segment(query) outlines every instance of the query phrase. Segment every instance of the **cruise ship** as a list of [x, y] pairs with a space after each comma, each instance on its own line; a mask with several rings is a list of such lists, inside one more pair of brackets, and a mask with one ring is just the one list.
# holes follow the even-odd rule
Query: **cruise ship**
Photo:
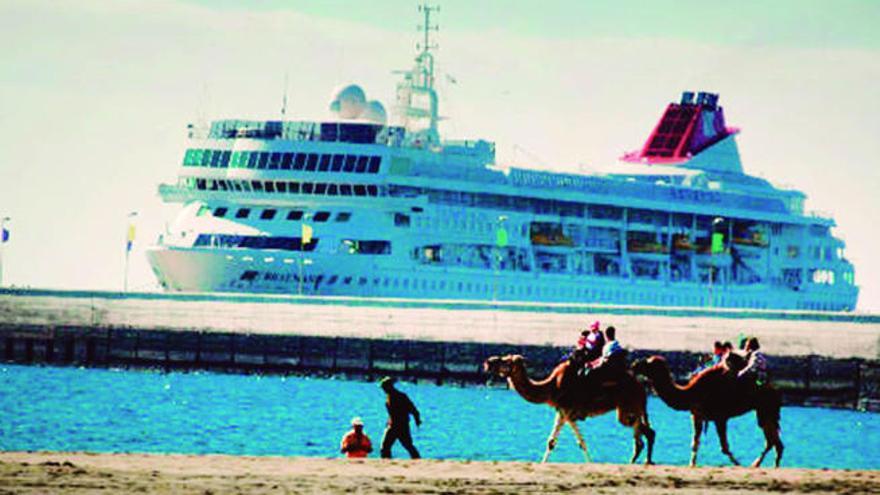
[[329, 106], [335, 117], [326, 121], [268, 120], [221, 120], [189, 127], [189, 142], [176, 182], [158, 186], [162, 201], [181, 204], [179, 214], [146, 254], [160, 285], [170, 291], [269, 293], [293, 295], [577, 303], [652, 306], [852, 311], [859, 297], [852, 264], [844, 257], [844, 242], [832, 234], [834, 219], [804, 211], [805, 193], [773, 186], [766, 180], [744, 173], [736, 143], [737, 129], [727, 126], [717, 94], [687, 91], [668, 104], [641, 149], [625, 155], [612, 173], [570, 174], [504, 166], [496, 161], [494, 143], [484, 140], [443, 140], [438, 131], [438, 108], [429, 18], [432, 10], [425, 7], [424, 39], [411, 70], [401, 73], [390, 123], [384, 107], [355, 84], [341, 89]]

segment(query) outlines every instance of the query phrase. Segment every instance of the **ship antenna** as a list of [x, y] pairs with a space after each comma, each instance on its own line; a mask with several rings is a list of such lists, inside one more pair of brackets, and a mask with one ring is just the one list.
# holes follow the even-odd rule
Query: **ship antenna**
[[423, 85], [428, 88], [433, 88], [434, 76], [434, 71], [433, 56], [429, 53], [432, 49], [436, 50], [440, 46], [435, 42], [430, 41], [430, 31], [439, 32], [439, 25], [435, 24], [431, 26], [430, 19], [431, 13], [440, 11], [440, 6], [432, 6], [425, 3], [418, 7], [419, 11], [424, 13], [424, 23], [417, 28], [423, 30], [424, 42], [417, 45], [417, 49], [421, 51], [417, 59], [421, 62], [427, 61], [427, 65], [422, 69], [427, 72], [422, 74], [423, 78]]

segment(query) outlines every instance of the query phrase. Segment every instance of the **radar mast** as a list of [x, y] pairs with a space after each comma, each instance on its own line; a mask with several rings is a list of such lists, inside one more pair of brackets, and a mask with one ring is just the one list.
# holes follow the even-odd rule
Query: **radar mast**
[[439, 11], [439, 7], [424, 4], [419, 6], [419, 12], [424, 13], [424, 23], [418, 27], [423, 33], [423, 42], [416, 45], [419, 52], [415, 59], [415, 64], [411, 70], [399, 72], [403, 75], [403, 80], [397, 84], [395, 111], [396, 124], [405, 128], [407, 132], [407, 143], [419, 146], [430, 146], [439, 145], [439, 135], [437, 130], [438, 112], [438, 99], [434, 87], [434, 58], [431, 52], [439, 47], [431, 40], [430, 33], [439, 31], [439, 25], [431, 25], [431, 14]]

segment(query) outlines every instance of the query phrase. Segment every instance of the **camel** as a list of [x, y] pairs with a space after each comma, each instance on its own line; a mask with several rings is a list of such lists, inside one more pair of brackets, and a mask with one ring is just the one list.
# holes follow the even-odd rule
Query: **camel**
[[736, 380], [736, 369], [742, 367], [742, 357], [732, 353], [725, 363], [704, 370], [694, 376], [684, 385], [675, 384], [667, 362], [662, 356], [653, 356], [633, 363], [632, 370], [635, 374], [647, 377], [654, 390], [667, 405], [676, 410], [686, 410], [691, 412], [693, 427], [693, 436], [690, 466], [695, 466], [702, 432], [709, 422], [714, 422], [722, 451], [736, 466], [740, 464], [730, 451], [727, 436], [727, 421], [755, 409], [759, 425], [763, 431], [766, 442], [764, 450], [751, 466], [759, 467], [772, 447], [776, 450], [775, 466], [779, 467], [784, 447], [780, 437], [780, 418], [781, 400], [779, 392], [767, 384], [756, 389], [753, 383]]
[[616, 409], [619, 422], [625, 426], [633, 428], [634, 448], [631, 462], [635, 463], [644, 447], [643, 436], [647, 441], [646, 464], [653, 464], [652, 456], [655, 433], [650, 426], [646, 407], [647, 397], [644, 387], [628, 372], [623, 372], [623, 380], [600, 384], [601, 389], [594, 385], [594, 389], [584, 388], [584, 379], [577, 377], [569, 361], [562, 362], [543, 380], [535, 381], [528, 377], [523, 356], [519, 355], [491, 356], [484, 364], [485, 371], [507, 379], [510, 386], [529, 402], [548, 405], [556, 409], [557, 413], [542, 461], [546, 463], [555, 445], [561, 429], [566, 423], [570, 426], [585, 456], [586, 462], [590, 462], [587, 446], [576, 423], [588, 417], [597, 416]]

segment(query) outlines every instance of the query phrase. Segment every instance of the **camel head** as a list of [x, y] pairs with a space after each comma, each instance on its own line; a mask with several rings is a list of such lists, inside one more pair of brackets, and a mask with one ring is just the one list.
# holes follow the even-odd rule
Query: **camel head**
[[494, 356], [490, 357], [484, 362], [483, 367], [485, 372], [504, 378], [509, 377], [515, 369], [525, 367], [525, 358], [520, 355], [512, 355], [500, 356]]
[[652, 379], [660, 374], [669, 372], [669, 367], [664, 357], [657, 355], [646, 358], [640, 359], [633, 362], [630, 368], [634, 375], [647, 377], [648, 379]]

